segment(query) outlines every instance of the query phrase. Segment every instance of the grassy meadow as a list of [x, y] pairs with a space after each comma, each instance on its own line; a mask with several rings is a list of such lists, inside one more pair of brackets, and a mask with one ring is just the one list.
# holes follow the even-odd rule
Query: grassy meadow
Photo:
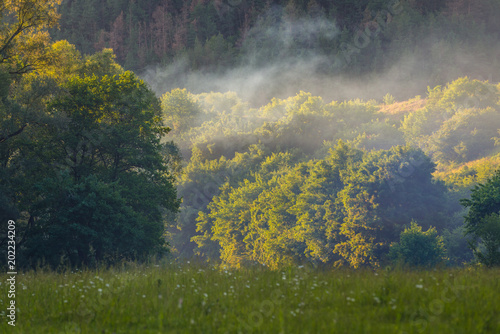
[[1, 316], [0, 333], [468, 333], [500, 333], [500, 269], [444, 269], [420, 271], [414, 270], [320, 270], [302, 266], [276, 271], [259, 268], [234, 270], [189, 264], [171, 264], [142, 266], [129, 264], [109, 269], [59, 272], [42, 270], [18, 273], [16, 285], [16, 327], [9, 326], [5, 315], [8, 302], [6, 276], [2, 274], [1, 285], [2, 294], [0, 298]]

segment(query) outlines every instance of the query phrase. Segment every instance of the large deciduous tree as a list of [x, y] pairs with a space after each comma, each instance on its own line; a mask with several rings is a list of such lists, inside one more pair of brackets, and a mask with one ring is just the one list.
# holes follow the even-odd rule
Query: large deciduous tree
[[49, 52], [54, 59], [51, 63], [15, 79], [15, 83], [2, 90], [1, 121], [13, 129], [27, 123], [28, 117], [21, 118], [23, 110], [31, 110], [31, 125], [0, 143], [0, 215], [2, 219], [15, 219], [17, 223], [19, 257], [26, 264], [42, 261], [55, 266], [62, 262], [78, 266], [127, 259], [143, 259], [158, 252], [166, 250], [164, 234], [166, 221], [178, 208], [179, 204], [173, 184], [172, 163], [172, 143], [163, 143], [162, 139], [169, 129], [163, 125], [159, 100], [149, 88], [131, 72], [125, 72], [114, 61], [114, 55], [108, 50], [82, 59], [77, 51], [65, 41], [51, 45]]
[[97, 262], [111, 262], [121, 259], [142, 259], [162, 249], [164, 245], [165, 211], [176, 211], [179, 205], [166, 159], [162, 154], [162, 145], [159, 140], [169, 131], [162, 123], [159, 101], [148, 87], [131, 72], [113, 76], [73, 76], [62, 86], [66, 92], [49, 105], [49, 113], [64, 115], [66, 121], [61, 124], [46, 126], [26, 153], [26, 158], [33, 160], [43, 172], [34, 188], [38, 195], [30, 212], [35, 221], [24, 246], [25, 254], [29, 259], [45, 258], [50, 264], [57, 264], [62, 258], [74, 265], [91, 265]]

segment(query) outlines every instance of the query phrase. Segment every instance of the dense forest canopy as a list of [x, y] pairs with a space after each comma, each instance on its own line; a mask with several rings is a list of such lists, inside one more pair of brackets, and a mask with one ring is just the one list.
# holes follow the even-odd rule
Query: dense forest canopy
[[389, 92], [399, 99], [405, 99], [424, 94], [427, 86], [441, 85], [466, 75], [475, 79], [499, 81], [500, 50], [498, 46], [500, 27], [496, 16], [500, 11], [500, 3], [495, 0], [346, 0], [338, 1], [302, 0], [191, 0], [187, 1], [165, 0], [146, 1], [126, 0], [65, 0], [59, 9], [61, 14], [60, 29], [52, 29], [51, 34], [57, 39], [66, 39], [85, 54], [91, 54], [105, 47], [113, 48], [120, 64], [144, 77], [159, 95], [179, 86], [195, 93], [211, 91], [236, 91], [241, 97], [259, 107], [274, 97], [285, 98], [302, 90], [330, 99], [379, 98]]
[[488, 265], [496, 264], [500, 212], [496, 171], [500, 166], [500, 120], [499, 23], [500, 3], [494, 0], [400, 1], [396, 0], [288, 1], [233, 0], [229, 1], [29, 0], [9, 2], [1, 9], [0, 80], [0, 218], [17, 220], [20, 257], [26, 265], [93, 265], [133, 259], [142, 260], [170, 251], [173, 256], [201, 259], [235, 267], [258, 264], [273, 268], [306, 262], [318, 266], [374, 267], [392, 263], [426, 266], [441, 264], [457, 265], [477, 259]]
[[[183, 201], [177, 229], [172, 230], [172, 244], [179, 255], [190, 256], [194, 252], [203, 257], [236, 266], [251, 263], [262, 263], [274, 268], [286, 264], [306, 262], [354, 266], [375, 265], [390, 261], [390, 248], [397, 244], [402, 233], [412, 224], [418, 225], [411, 232], [440, 237], [439, 245], [446, 254], [429, 262], [439, 262], [446, 258], [451, 263], [461, 263], [472, 258], [463, 234], [463, 216], [465, 212], [457, 200], [468, 196], [472, 185], [488, 180], [499, 165], [498, 133], [500, 128], [499, 101], [499, 85], [462, 77], [446, 85], [430, 88], [426, 98], [419, 97], [396, 103], [391, 95], [385, 96], [385, 102], [355, 100], [327, 103], [320, 97], [304, 92], [283, 100], [275, 99], [261, 108], [252, 108], [234, 93], [213, 93], [193, 94], [184, 89], [175, 89], [161, 97], [164, 113], [175, 129], [168, 135], [175, 139], [187, 164], [178, 182], [178, 189]], [[185, 123], [176, 123], [177, 115], [172, 113], [174, 105], [179, 106], [177, 111]]]

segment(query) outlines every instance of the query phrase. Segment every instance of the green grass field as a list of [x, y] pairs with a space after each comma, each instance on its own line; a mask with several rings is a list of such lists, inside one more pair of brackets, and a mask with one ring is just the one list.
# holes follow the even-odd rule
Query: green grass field
[[16, 328], [7, 324], [8, 288], [5, 273], [1, 278], [0, 312], [1, 316], [0, 333], [468, 333], [500, 333], [500, 269], [453, 269], [418, 271], [388, 270], [315, 270], [304, 266], [278, 271], [261, 269], [227, 270], [188, 264], [181, 265], [175, 264], [145, 266], [131, 264], [119, 268], [59, 273], [45, 270], [18, 273], [16, 284]]

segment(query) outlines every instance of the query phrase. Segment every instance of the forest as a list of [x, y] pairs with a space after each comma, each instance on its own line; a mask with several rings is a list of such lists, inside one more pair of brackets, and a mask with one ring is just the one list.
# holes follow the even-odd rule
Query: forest
[[0, 333], [499, 333], [500, 213], [500, 2], [496, 0], [75, 0], [6, 0], [0, 6], [0, 256]]
[[[17, 258], [20, 266], [93, 266], [129, 260], [144, 261], [165, 256], [237, 267], [265, 266], [272, 269], [305, 264], [322, 267], [379, 268], [387, 265], [436, 266], [461, 266], [468, 263], [499, 264], [500, 228], [500, 131], [499, 49], [498, 2], [493, 0], [405, 1], [298, 1], [134, 1], [28, 0], [8, 2], [1, 10], [0, 80], [0, 182], [1, 252], [14, 238], [8, 237], [9, 221], [16, 221]], [[260, 81], [251, 76], [253, 70], [261, 73]]]
[[[183, 199], [176, 229], [171, 230], [172, 244], [180, 255], [190, 257], [193, 251], [202, 257], [238, 267], [245, 264], [259, 263], [274, 268], [291, 264], [308, 262], [352, 267], [375, 266], [390, 262], [392, 251], [405, 233], [434, 234], [436, 257], [430, 262], [442, 260], [451, 265], [459, 265], [474, 259], [464, 236], [464, 216], [468, 212], [460, 203], [460, 199], [468, 197], [472, 188], [494, 176], [499, 164], [498, 132], [500, 119], [499, 108], [499, 86], [463, 77], [446, 85], [430, 88], [426, 99], [419, 96], [407, 101], [397, 102], [387, 95], [384, 102], [355, 100], [326, 103], [319, 97], [303, 92], [284, 100], [274, 99], [268, 104], [257, 109], [250, 108], [233, 93], [207, 93], [194, 95], [180, 88], [167, 93], [161, 97], [163, 111], [172, 116], [173, 131], [166, 136], [176, 137], [182, 156], [189, 161], [178, 181], [178, 190]], [[181, 117], [170, 112], [175, 105]], [[498, 210], [498, 202], [494, 202], [494, 211]]]
[[340, 0], [334, 1], [312, 0], [161, 0], [147, 1], [125, 0], [64, 0], [60, 7], [59, 27], [49, 30], [54, 39], [66, 39], [84, 54], [92, 54], [104, 47], [113, 49], [118, 63], [143, 77], [159, 96], [177, 87], [185, 88], [194, 93], [235, 91], [245, 100], [257, 107], [267, 104], [273, 97], [286, 98], [302, 90], [329, 100], [378, 99], [389, 92], [401, 101], [426, 93], [427, 86], [435, 87], [465, 76], [480, 80], [499, 81], [500, 50], [498, 44], [500, 25], [497, 20], [500, 4], [495, 0]]

